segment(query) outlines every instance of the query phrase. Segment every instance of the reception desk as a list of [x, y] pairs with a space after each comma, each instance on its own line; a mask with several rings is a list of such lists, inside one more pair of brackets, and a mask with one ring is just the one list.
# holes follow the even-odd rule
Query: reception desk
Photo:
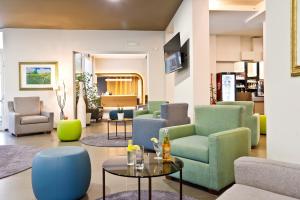
[[103, 95], [102, 97], [101, 95], [101, 105], [104, 107], [129, 107], [136, 106], [137, 104], [137, 96], [129, 95], [106, 95], [108, 96]]

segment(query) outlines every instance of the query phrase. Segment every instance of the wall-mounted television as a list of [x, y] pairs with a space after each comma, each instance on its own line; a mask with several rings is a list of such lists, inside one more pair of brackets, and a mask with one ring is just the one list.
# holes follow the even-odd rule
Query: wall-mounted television
[[182, 63], [181, 50], [180, 33], [177, 33], [169, 42], [164, 45], [164, 50], [165, 68], [165, 73], [170, 73], [178, 70], [182, 68]]

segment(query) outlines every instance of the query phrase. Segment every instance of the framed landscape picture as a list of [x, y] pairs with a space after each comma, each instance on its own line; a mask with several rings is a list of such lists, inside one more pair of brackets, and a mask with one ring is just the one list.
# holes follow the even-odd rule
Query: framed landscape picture
[[19, 86], [20, 90], [52, 90], [54, 85], [55, 85], [58, 75], [58, 63], [56, 62], [20, 62], [19, 65]]

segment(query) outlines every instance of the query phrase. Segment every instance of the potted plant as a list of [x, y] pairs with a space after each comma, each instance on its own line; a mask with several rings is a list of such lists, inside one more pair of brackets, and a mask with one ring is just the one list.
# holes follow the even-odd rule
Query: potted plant
[[124, 111], [122, 107], [119, 107], [117, 111], [118, 120], [123, 120], [124, 118]]
[[[84, 73], [79, 74], [76, 79], [79, 81], [77, 82], [83, 82], [84, 97], [86, 104], [87, 115], [86, 122], [88, 124], [90, 124], [91, 118], [96, 119], [96, 121], [100, 118], [102, 118], [101, 114], [103, 113], [103, 109], [100, 106], [100, 98], [98, 95], [98, 90], [96, 84], [93, 83], [92, 79], [93, 75], [89, 73], [84, 72]], [[76, 90], [77, 96], [79, 92]]]

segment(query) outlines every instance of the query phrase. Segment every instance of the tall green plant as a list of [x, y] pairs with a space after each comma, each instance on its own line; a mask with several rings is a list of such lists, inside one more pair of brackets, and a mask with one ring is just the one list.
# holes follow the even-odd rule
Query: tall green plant
[[89, 73], [86, 72], [82, 73], [81, 73], [76, 76], [77, 83], [76, 86], [76, 96], [78, 100], [79, 92], [79, 82], [83, 82], [83, 94], [85, 98], [88, 110], [89, 109], [96, 109], [100, 107], [100, 97], [98, 96], [98, 92], [97, 85], [93, 83], [92, 79], [93, 75]]

